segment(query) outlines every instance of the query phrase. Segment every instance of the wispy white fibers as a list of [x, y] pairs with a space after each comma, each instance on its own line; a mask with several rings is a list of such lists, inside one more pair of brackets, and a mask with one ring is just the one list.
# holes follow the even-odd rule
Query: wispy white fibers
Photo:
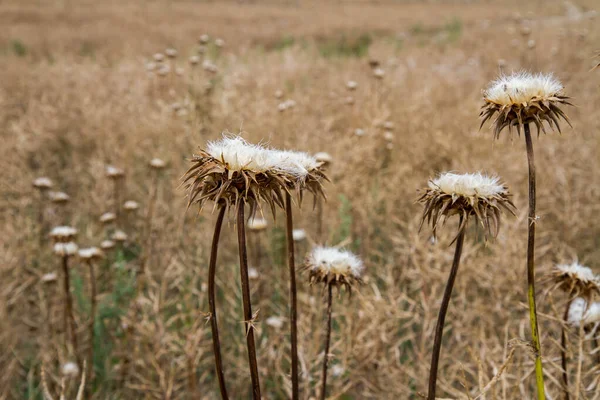
[[533, 74], [526, 72], [518, 72], [510, 75], [503, 75], [491, 83], [489, 87], [485, 90], [483, 95], [485, 99], [491, 102], [502, 105], [509, 105], [527, 103], [534, 99], [547, 99], [561, 94], [563, 90], [563, 85], [551, 74], [542, 74], [544, 73]]
[[429, 187], [434, 190], [437, 189], [449, 195], [459, 195], [468, 197], [476, 195], [480, 197], [493, 197], [501, 194], [505, 194], [507, 190], [500, 182], [500, 177], [489, 176], [479, 173], [455, 174], [457, 173], [443, 173], [439, 177], [429, 181]]

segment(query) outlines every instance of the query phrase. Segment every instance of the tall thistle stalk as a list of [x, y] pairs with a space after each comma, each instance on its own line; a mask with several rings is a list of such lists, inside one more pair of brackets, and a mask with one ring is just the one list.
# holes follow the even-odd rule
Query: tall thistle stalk
[[524, 130], [528, 163], [529, 200], [528, 225], [527, 266], [527, 281], [528, 285], [527, 294], [529, 306], [531, 332], [532, 340], [531, 344], [535, 359], [535, 370], [537, 394], [539, 400], [546, 399], [545, 392], [541, 345], [536, 305], [535, 280], [535, 234], [537, 218], [536, 211], [536, 182], [534, 154], [530, 130], [530, 124], [535, 124], [539, 137], [540, 131], [547, 132], [544, 122], [552, 129], [556, 129], [560, 132], [559, 122], [561, 118], [570, 125], [568, 118], [559, 106], [570, 105], [569, 100], [563, 93], [563, 85], [551, 75], [522, 73], [518, 73], [507, 76], [503, 76], [491, 83], [489, 87], [484, 91], [484, 103], [480, 116], [482, 120], [481, 127], [489, 119], [496, 115], [493, 122], [494, 138], [498, 138], [502, 130], [508, 128], [510, 133], [515, 126], [519, 135]]
[[298, 358], [297, 339], [297, 301], [296, 274], [294, 254], [293, 225], [292, 203], [290, 193], [286, 192], [285, 206], [286, 218], [286, 234], [287, 256], [290, 284], [290, 330], [292, 373], [291, 377], [292, 381], [292, 400], [298, 400], [299, 396]]
[[209, 267], [208, 289], [211, 327], [212, 335], [213, 351], [215, 359], [215, 367], [221, 395], [222, 399], [228, 399], [228, 396], [226, 387], [221, 354], [221, 349], [217, 317], [216, 304], [216, 287], [215, 282], [217, 257], [220, 234], [225, 213], [227, 209], [226, 204], [220, 204], [217, 220], [215, 224], [210, 256]]
[[248, 355], [248, 359], [250, 370], [252, 385], [253, 399], [261, 399], [260, 383], [259, 379], [254, 332], [254, 316], [252, 312], [249, 282], [248, 271], [248, 263], [246, 242], [244, 208], [246, 202], [240, 201], [237, 205], [236, 219], [240, 265], [240, 273], [242, 289], [242, 297], [245, 329]]
[[345, 287], [349, 295], [354, 285], [362, 283], [362, 275], [364, 270], [364, 266], [361, 260], [351, 252], [330, 247], [315, 247], [307, 257], [303, 268], [309, 272], [309, 280], [310, 284], [323, 284], [327, 289], [325, 333], [325, 338], [323, 358], [320, 399], [325, 400], [327, 391], [327, 376], [331, 338], [332, 316], [332, 304], [333, 298], [332, 291], [335, 286], [339, 292], [340, 287]]
[[456, 279], [460, 262], [466, 229], [470, 218], [474, 218], [477, 226], [481, 226], [484, 230], [485, 237], [491, 236], [496, 237], [499, 231], [501, 211], [504, 210], [514, 214], [515, 208], [511, 201], [507, 187], [503, 185], [497, 177], [490, 177], [480, 174], [464, 174], [444, 173], [437, 178], [429, 181], [428, 187], [418, 201], [425, 205], [421, 225], [426, 222], [431, 225], [434, 236], [439, 223], [456, 214], [459, 214], [458, 233], [454, 240], [456, 244], [454, 257], [449, 277], [447, 281], [436, 325], [428, 385], [428, 400], [435, 400], [438, 371], [445, 319], [448, 309], [454, 284]]
[[39, 194], [38, 203], [38, 215], [37, 219], [39, 232], [38, 243], [41, 250], [42, 246], [46, 237], [47, 229], [47, 223], [45, 217], [46, 203], [48, 199], [48, 191], [53, 187], [53, 182], [49, 178], [45, 177], [41, 177], [34, 179], [33, 184], [34, 188], [38, 190]]

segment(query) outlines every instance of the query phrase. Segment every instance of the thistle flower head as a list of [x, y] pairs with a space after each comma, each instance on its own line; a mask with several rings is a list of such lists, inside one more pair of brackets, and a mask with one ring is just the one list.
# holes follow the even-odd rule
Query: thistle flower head
[[282, 328], [284, 323], [284, 319], [281, 317], [275, 316], [271, 316], [265, 320], [265, 323], [269, 326], [277, 330], [281, 329]]
[[90, 247], [88, 248], [84, 248], [79, 250], [78, 253], [79, 258], [90, 261], [97, 260], [103, 258], [103, 253], [99, 248], [95, 247]]
[[33, 186], [37, 189], [41, 190], [45, 190], [50, 188], [54, 185], [51, 179], [46, 177], [38, 177], [40, 178], [36, 178], [33, 182]]
[[247, 223], [247, 228], [252, 231], [262, 231], [268, 228], [268, 224], [267, 220], [261, 217], [254, 216], [249, 219]]
[[484, 104], [479, 115], [482, 119], [481, 127], [489, 119], [498, 114], [493, 122], [494, 137], [498, 138], [501, 131], [507, 126], [511, 132], [515, 125], [519, 134], [522, 126], [531, 123], [537, 127], [539, 135], [540, 130], [546, 132], [543, 122], [545, 121], [551, 129], [555, 128], [560, 132], [559, 122], [561, 118], [570, 125], [568, 118], [565, 113], [561, 110], [560, 105], [571, 105], [568, 98], [563, 93], [563, 85], [553, 75], [540, 73], [536, 75], [524, 72], [501, 76], [490, 84], [488, 88], [483, 92]]
[[226, 42], [222, 39], [220, 38], [216, 38], [214, 43], [216, 47], [220, 48], [224, 47], [225, 43]]
[[262, 200], [269, 204], [274, 213], [275, 205], [283, 207], [283, 192], [297, 191], [300, 200], [303, 190], [307, 189], [315, 195], [322, 194], [321, 182], [325, 177], [316, 159], [305, 153], [270, 149], [263, 146], [250, 144], [240, 137], [225, 137], [219, 141], [209, 142], [206, 149], [192, 159], [193, 164], [184, 177], [184, 183], [189, 193], [189, 204], [197, 203], [202, 207], [207, 200], [218, 202], [223, 201], [228, 205], [237, 204], [241, 198], [254, 208]]
[[117, 230], [112, 234], [111, 238], [116, 242], [124, 242], [128, 239], [128, 235], [126, 233], [121, 230]]
[[57, 281], [58, 277], [56, 273], [54, 272], [50, 272], [52, 273], [47, 273], [43, 275], [42, 274], [41, 280], [42, 282], [47, 283], [52, 283]]
[[211, 37], [207, 34], [202, 34], [199, 39], [199, 42], [202, 44], [207, 44], [209, 42], [210, 38]]
[[115, 242], [111, 240], [105, 240], [101, 242], [100, 247], [101, 249], [105, 250], [109, 250], [115, 247]]
[[582, 297], [577, 297], [570, 303], [568, 314], [568, 322], [572, 325], [578, 327], [582, 324], [586, 325], [600, 322], [600, 302], [594, 302], [590, 304]]
[[63, 192], [55, 192], [53, 191], [48, 193], [48, 194], [50, 201], [56, 204], [64, 204], [70, 201], [70, 196], [67, 194]]
[[326, 166], [332, 163], [333, 159], [333, 158], [329, 153], [325, 152], [319, 152], [315, 154], [314, 153], [314, 158], [320, 163], [324, 166]]
[[384, 69], [378, 67], [373, 70], [373, 76], [378, 79], [383, 79], [383, 78], [385, 75], [385, 70], [382, 70]]
[[74, 362], [69, 361], [64, 364], [61, 369], [63, 376], [71, 378], [76, 378], [79, 374], [79, 369], [78, 365]]
[[559, 264], [554, 267], [551, 274], [551, 277], [555, 283], [556, 287], [559, 287], [571, 295], [582, 296], [588, 298], [593, 292], [600, 293], [600, 281], [590, 268], [582, 265], [575, 261], [570, 264]]
[[307, 257], [303, 268], [309, 271], [309, 280], [311, 284], [316, 283], [332, 284], [338, 286], [344, 286], [350, 291], [354, 284], [362, 282], [361, 278], [364, 268], [362, 261], [355, 255], [348, 251], [329, 247], [315, 247]]
[[157, 62], [160, 62], [164, 60], [164, 54], [162, 53], [156, 53], [153, 55], [153, 59]]
[[346, 88], [351, 91], [355, 90], [358, 86], [358, 83], [355, 81], [351, 80], [346, 83]]
[[300, 242], [306, 239], [307, 235], [305, 230], [303, 229], [293, 229], [292, 232], [292, 237], [293, 241], [298, 242]]
[[201, 58], [199, 56], [195, 55], [194, 55], [189, 58], [189, 63], [192, 65], [196, 65], [200, 62]]
[[105, 212], [107, 213], [103, 213], [99, 218], [99, 221], [104, 224], [107, 224], [111, 222], [115, 221], [117, 215], [111, 212]]
[[123, 177], [125, 172], [121, 169], [111, 165], [107, 165], [109, 166], [106, 166], [106, 176], [111, 179], [118, 179]]
[[174, 58], [176, 57], [178, 53], [176, 49], [172, 48], [167, 48], [165, 51], [165, 55], [170, 58]]
[[58, 242], [54, 244], [54, 249], [53, 247], [54, 254], [63, 257], [69, 257], [77, 254], [78, 248], [77, 244], [73, 242]]
[[166, 162], [163, 160], [159, 158], [153, 158], [149, 163], [150, 167], [154, 168], [155, 169], [161, 169], [165, 167], [166, 166]]
[[466, 227], [468, 220], [471, 216], [475, 217], [477, 223], [483, 227], [486, 238], [490, 235], [496, 237], [499, 230], [501, 209], [507, 211], [514, 215], [516, 209], [510, 199], [510, 194], [506, 186], [500, 183], [500, 178], [487, 176], [480, 173], [466, 174], [457, 174], [449, 172], [440, 175], [436, 178], [429, 181], [428, 187], [418, 201], [425, 205], [421, 225], [425, 222], [431, 226], [435, 235], [438, 224], [445, 221], [447, 217], [457, 214], [462, 217], [459, 232]]
[[52, 229], [49, 235], [55, 242], [69, 242], [76, 237], [78, 232], [75, 228], [67, 226], [57, 226]]
[[124, 210], [129, 211], [134, 211], [138, 209], [139, 208], [139, 204], [135, 201], [131, 200], [129, 200], [125, 202], [123, 206]]

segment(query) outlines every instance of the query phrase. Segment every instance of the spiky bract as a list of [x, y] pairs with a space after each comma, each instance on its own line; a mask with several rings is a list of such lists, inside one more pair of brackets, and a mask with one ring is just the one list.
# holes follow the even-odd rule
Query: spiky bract
[[498, 138], [502, 130], [507, 127], [512, 134], [512, 127], [516, 127], [518, 133], [520, 136], [521, 127], [530, 123], [534, 124], [538, 130], [538, 135], [542, 130], [545, 134], [544, 120], [551, 129], [556, 128], [560, 133], [561, 129], [559, 122], [561, 118], [570, 125], [569, 119], [559, 106], [570, 105], [569, 98], [563, 94], [563, 86], [553, 75], [540, 73], [535, 75], [527, 72], [519, 72], [511, 75], [501, 76], [490, 84], [483, 94], [485, 103], [482, 107], [480, 114], [482, 119], [481, 127], [489, 119], [498, 114], [493, 122], [494, 137]]
[[426, 222], [431, 225], [434, 235], [440, 222], [444, 223], [448, 217], [456, 214], [462, 217], [459, 232], [466, 227], [470, 217], [475, 217], [477, 224], [481, 225], [484, 230], [485, 237], [492, 236], [497, 236], [500, 225], [500, 214], [503, 209], [514, 215], [516, 209], [510, 198], [510, 194], [507, 187], [500, 183], [499, 177], [490, 177], [480, 173], [468, 174], [442, 173], [438, 178], [429, 181], [429, 186], [418, 200], [424, 207], [421, 225]]

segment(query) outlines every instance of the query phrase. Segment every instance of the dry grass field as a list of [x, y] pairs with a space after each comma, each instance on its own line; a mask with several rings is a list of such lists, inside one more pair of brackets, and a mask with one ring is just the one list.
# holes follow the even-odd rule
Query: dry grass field
[[[2, 172], [0, 187], [0, 399], [59, 399], [65, 364], [95, 352], [83, 399], [219, 399], [208, 319], [207, 272], [215, 215], [212, 206], [187, 208], [186, 192], [180, 183], [193, 154], [226, 132], [274, 147], [331, 154], [320, 238], [318, 213], [310, 195], [294, 212], [294, 225], [308, 236], [296, 242], [297, 265], [316, 242], [345, 247], [361, 257], [365, 265], [364, 281], [350, 296], [335, 294], [327, 395], [333, 399], [422, 399], [426, 394], [435, 323], [452, 259], [456, 220], [450, 219], [434, 241], [429, 227], [419, 228], [423, 207], [415, 201], [429, 180], [444, 171], [497, 173], [512, 191], [517, 216], [504, 215], [499, 236], [487, 242], [473, 224], [468, 228], [460, 268], [447, 317], [438, 378], [439, 399], [508, 400], [535, 398], [534, 360], [531, 354], [525, 257], [527, 241], [527, 163], [524, 138], [505, 132], [495, 141], [489, 123], [479, 129], [483, 89], [503, 71], [553, 72], [576, 107], [564, 107], [573, 126], [534, 138], [538, 179], [538, 209], [536, 253], [538, 303], [547, 399], [562, 399], [561, 328], [567, 294], [552, 289], [546, 278], [555, 264], [578, 261], [600, 273], [600, 70], [593, 70], [600, 45], [599, 4], [592, 0], [477, 1], [275, 1], [213, 2], [165, 0], [143, 1], [0, 1], [0, 165]], [[285, 213], [263, 208], [268, 230], [248, 233], [251, 285], [259, 373], [264, 399], [291, 399], [288, 282], [285, 247]], [[225, 214], [217, 268], [217, 305], [225, 376], [231, 399], [248, 399], [251, 393], [242, 307], [234, 211]], [[298, 324], [301, 400], [319, 397], [326, 303], [323, 287], [309, 284], [307, 272], [298, 271]], [[79, 353], [75, 353], [63, 324], [63, 270], [47, 233], [58, 224], [76, 227], [78, 247], [96, 246], [121, 229], [128, 237], [94, 263], [97, 288], [94, 339], [90, 340], [91, 282], [88, 266], [77, 257], [70, 258], [70, 282]], [[600, 399], [600, 361], [594, 333], [567, 326], [571, 399]], [[53, 202], [31, 184], [44, 175], [71, 198], [65, 203]], [[63, 379], [65, 399], [76, 399], [81, 380], [79, 375]], [[111, 164], [126, 173], [117, 193], [105, 170]], [[174, 47], [178, 55], [153, 65], [153, 54]], [[100, 223], [101, 214], [121, 210], [115, 223]], [[153, 157], [166, 161], [166, 168], [157, 170], [148, 165]], [[377, 61], [385, 74], [378, 79], [369, 64]], [[125, 200], [137, 201], [138, 210], [123, 211]], [[199, 54], [199, 37], [211, 36]], [[137, 275], [144, 265], [144, 285]]]

